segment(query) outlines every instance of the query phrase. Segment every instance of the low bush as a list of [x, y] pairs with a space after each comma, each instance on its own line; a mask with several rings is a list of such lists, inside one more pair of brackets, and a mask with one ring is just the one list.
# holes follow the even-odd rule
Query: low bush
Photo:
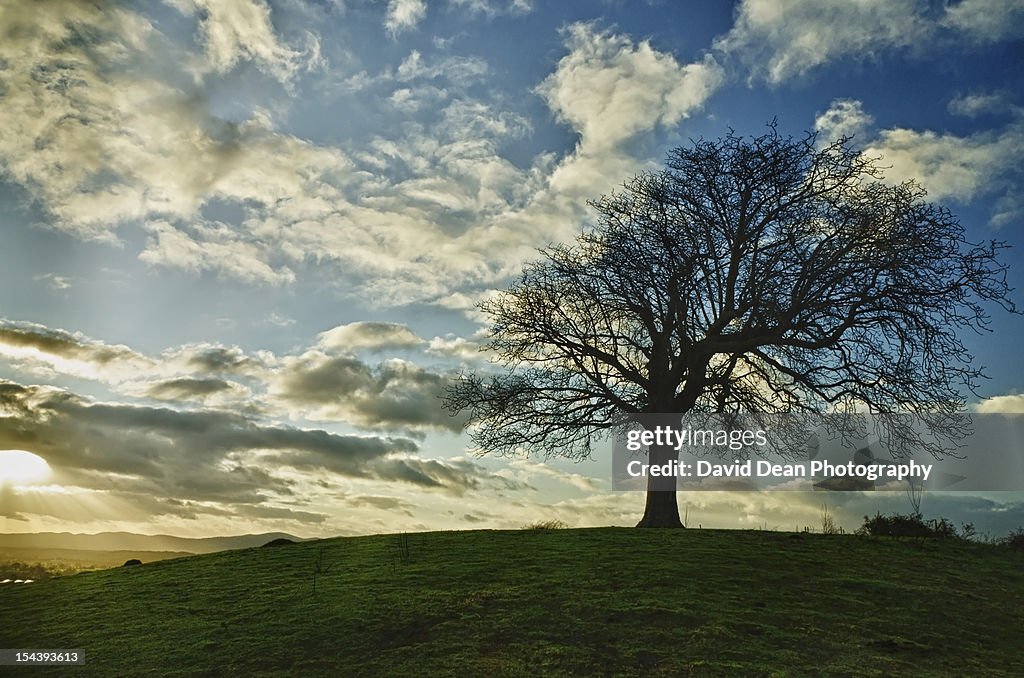
[[551, 520], [543, 521], [539, 521], [531, 524], [525, 525], [523, 529], [538, 530], [560, 529], [564, 529], [569, 526], [564, 522], [556, 519]]
[[1011, 532], [999, 542], [1000, 544], [1015, 550], [1024, 550], [1024, 528], [1020, 527]]
[[863, 525], [857, 530], [857, 534], [864, 535], [898, 537], [912, 537], [942, 539], [967, 539], [975, 533], [972, 525], [963, 525], [962, 535], [949, 520], [943, 518], [924, 520], [920, 514], [899, 514], [883, 515], [877, 512], [874, 517], [865, 516]]

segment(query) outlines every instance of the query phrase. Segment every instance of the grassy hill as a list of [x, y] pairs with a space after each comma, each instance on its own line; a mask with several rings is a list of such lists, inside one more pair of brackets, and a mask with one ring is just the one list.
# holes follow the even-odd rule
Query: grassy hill
[[512, 676], [563, 675], [1024, 675], [1024, 555], [979, 544], [766, 532], [605, 529], [452, 532], [345, 538], [210, 554], [82, 574], [0, 590], [0, 648], [83, 648], [88, 661], [86, 667], [22, 669], [23, 675], [331, 675], [465, 675]]

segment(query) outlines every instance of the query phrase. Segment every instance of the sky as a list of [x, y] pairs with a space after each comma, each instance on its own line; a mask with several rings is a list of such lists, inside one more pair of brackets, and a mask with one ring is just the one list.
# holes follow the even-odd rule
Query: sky
[[[0, 10], [0, 448], [29, 451], [45, 460], [51, 473], [31, 481], [0, 469], [0, 532], [117, 530], [199, 536], [275, 531], [314, 536], [442, 529], [513, 528], [548, 519], [583, 526], [635, 524], [643, 510], [643, 494], [611, 491], [610, 453], [580, 463], [532, 457], [500, 459], [476, 454], [462, 424], [439, 406], [445, 385], [463, 371], [494, 369], [480, 349], [488, 326], [475, 304], [505, 288], [544, 245], [570, 241], [593, 221], [587, 204], [639, 172], [659, 168], [669, 148], [728, 133], [761, 134], [773, 119], [784, 134], [818, 133], [821, 142], [852, 134], [854, 146], [880, 161], [889, 182], [914, 178], [961, 219], [971, 240], [1006, 240], [1010, 285], [1024, 286], [1024, 2], [1017, 0], [593, 1], [547, 0], [169, 0], [144, 2], [9, 0]], [[691, 525], [781, 529], [821, 525], [822, 503], [848, 529], [867, 513], [911, 508], [901, 493], [699, 492], [679, 499]], [[1023, 317], [993, 313], [991, 332], [964, 337], [990, 378], [968, 399], [973, 410], [1024, 412]], [[921, 509], [998, 534], [1024, 524], [1024, 493], [925, 496]]]

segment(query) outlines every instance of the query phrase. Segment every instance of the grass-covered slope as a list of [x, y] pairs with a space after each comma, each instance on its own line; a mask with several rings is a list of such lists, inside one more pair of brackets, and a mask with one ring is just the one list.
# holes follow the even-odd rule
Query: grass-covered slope
[[86, 667], [23, 670], [24, 675], [490, 675], [1024, 675], [1024, 556], [986, 545], [748, 531], [607, 529], [450, 532], [375, 537], [347, 538], [212, 554], [76, 575], [0, 591], [0, 647], [83, 648], [87, 654]]

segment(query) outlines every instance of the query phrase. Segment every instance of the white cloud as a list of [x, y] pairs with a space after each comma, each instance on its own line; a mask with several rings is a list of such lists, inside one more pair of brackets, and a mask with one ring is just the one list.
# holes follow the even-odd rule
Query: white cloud
[[517, 15], [530, 13], [534, 9], [532, 0], [448, 0], [453, 7], [464, 10], [472, 14], [480, 14], [489, 17], [493, 17], [503, 14], [510, 14]]
[[801, 75], [828, 62], [842, 58], [871, 59], [888, 50], [909, 49], [921, 52], [936, 48], [945, 41], [966, 39], [988, 42], [1019, 35], [1024, 28], [1024, 7], [1019, 0], [969, 0], [947, 5], [943, 11], [922, 0], [794, 0], [785, 3], [773, 0], [743, 0], [736, 9], [734, 24], [730, 31], [715, 41], [716, 49], [739, 58], [749, 69], [752, 78], [763, 78], [775, 84]]
[[[460, 238], [479, 252], [501, 252], [503, 256], [492, 264], [490, 274], [472, 278], [469, 282], [486, 284], [519, 272], [522, 262], [536, 257], [536, 246], [573, 237], [587, 212], [586, 201], [614, 188], [622, 180], [645, 166], [649, 159], [637, 154], [635, 141], [651, 136], [659, 127], [670, 127], [699, 110], [722, 81], [722, 70], [710, 55], [691, 64], [681, 64], [670, 54], [658, 51], [647, 42], [633, 43], [627, 36], [598, 31], [593, 25], [577, 23], [564, 32], [567, 52], [555, 69], [536, 89], [556, 115], [580, 135], [574, 150], [560, 160], [552, 155], [539, 155], [528, 174], [508, 175], [508, 188], [516, 198], [507, 210], [497, 212], [487, 225]], [[439, 291], [437, 304], [463, 304], [451, 291]]]
[[430, 340], [426, 352], [431, 355], [454, 358], [467, 362], [479, 362], [485, 359], [481, 351], [481, 344], [473, 340], [452, 335], [442, 337], [435, 337]]
[[995, 414], [999, 413], [1012, 414], [1024, 414], [1024, 395], [1018, 394], [994, 396], [983, 400], [974, 407], [975, 411], [985, 414]]
[[126, 382], [141, 372], [148, 372], [155, 367], [156, 361], [123, 345], [113, 345], [91, 339], [79, 333], [73, 333], [60, 329], [53, 329], [34, 323], [16, 322], [0, 318], [0, 358], [29, 374], [49, 376], [57, 373], [81, 378], [116, 383]]
[[488, 73], [488, 63], [482, 59], [474, 57], [449, 56], [429, 64], [418, 50], [413, 50], [398, 66], [395, 73], [395, 78], [400, 82], [407, 82], [418, 79], [428, 79], [443, 78], [455, 85], [465, 87], [481, 80]]
[[408, 88], [402, 88], [394, 91], [390, 96], [389, 100], [394, 107], [407, 113], [412, 113], [419, 109], [421, 104], [418, 98], [414, 98], [412, 90]]
[[716, 40], [715, 48], [737, 55], [748, 65], [755, 76], [762, 76], [774, 84], [802, 74], [815, 67], [841, 56], [872, 57], [881, 49], [907, 47], [917, 44], [928, 31], [928, 24], [919, 14], [918, 3], [912, 0], [798, 0], [783, 3], [772, 0], [744, 0], [737, 8], [734, 25], [728, 34]]
[[[116, 241], [118, 228], [127, 221], [150, 219], [191, 219], [211, 199], [265, 206], [298, 194], [323, 193], [345, 173], [347, 158], [335, 149], [318, 148], [292, 136], [276, 133], [269, 115], [258, 110], [241, 123], [215, 118], [205, 108], [200, 97], [141, 73], [159, 69], [152, 56], [154, 42], [174, 54], [174, 50], [146, 19], [125, 10], [100, 11], [75, 2], [62, 14], [61, 3], [32, 3], [31, 9], [10, 18], [22, 25], [15, 38], [0, 43], [0, 58], [9, 66], [0, 72], [4, 124], [0, 129], [0, 163], [7, 176], [27, 188], [52, 217], [51, 225], [86, 239]], [[91, 31], [102, 37], [95, 44], [70, 40], [73, 31]]]
[[537, 89], [558, 117], [580, 133], [582, 149], [591, 152], [609, 149], [639, 133], [650, 131], [659, 125], [670, 126], [699, 109], [722, 81], [722, 70], [711, 55], [696, 63], [680, 65], [671, 54], [656, 51], [647, 40], [634, 45], [627, 36], [597, 31], [592, 24], [575, 23], [567, 29], [567, 45], [570, 53], [561, 59], [555, 71]]
[[296, 275], [286, 266], [273, 266], [267, 263], [268, 257], [264, 247], [256, 242], [246, 241], [227, 225], [220, 223], [194, 223], [191, 228], [198, 236], [193, 238], [186, 230], [176, 228], [166, 221], [154, 221], [145, 226], [151, 235], [143, 252], [139, 255], [139, 259], [151, 265], [174, 267], [193, 272], [216, 271], [247, 282], [277, 285], [293, 283]]
[[68, 376], [92, 381], [103, 385], [113, 392], [136, 397], [182, 402], [199, 402], [231, 407], [236, 411], [258, 410], [261, 406], [256, 397], [266, 390], [267, 376], [282, 359], [263, 350], [248, 355], [239, 348], [208, 344], [190, 344], [169, 349], [158, 355], [146, 355], [123, 345], [107, 343], [84, 335], [33, 323], [17, 322], [0, 318], [0, 362], [23, 374], [50, 379]]
[[1024, 35], [1024, 4], [1019, 0], [962, 0], [954, 4], [948, 4], [942, 23], [947, 26], [963, 32], [972, 39], [981, 42], [992, 42], [1007, 38]]
[[427, 6], [425, 0], [389, 0], [384, 23], [386, 30], [394, 36], [402, 32], [415, 28], [426, 14]]
[[425, 340], [414, 333], [407, 325], [389, 322], [375, 322], [361, 321], [335, 327], [318, 335], [318, 345], [326, 350], [337, 349], [348, 352], [361, 349], [380, 350], [414, 348], [424, 344]]
[[[170, 0], [170, 4], [187, 14], [201, 13], [200, 28], [205, 49], [205, 63], [199, 67], [200, 72], [208, 70], [219, 72], [228, 72], [242, 61], [251, 61], [261, 69], [283, 82], [290, 81], [299, 67], [302, 54], [282, 44], [275, 33], [271, 18], [271, 10], [264, 0]], [[320, 48], [314, 38], [310, 52], [311, 64], [316, 64]]]
[[[915, 179], [928, 191], [928, 200], [940, 201], [951, 199], [968, 202], [983, 196], [993, 197], [994, 207], [991, 222], [998, 227], [1024, 215], [1024, 205], [1019, 194], [1020, 155], [1024, 150], [1024, 122], [1018, 112], [1016, 119], [1000, 130], [979, 131], [965, 136], [928, 130], [916, 130], [898, 127], [881, 130], [876, 134], [869, 133], [874, 121], [858, 100], [839, 99], [832, 102], [828, 110], [815, 119], [815, 129], [820, 132], [819, 143], [828, 143], [844, 135], [857, 135], [856, 141], [867, 157], [876, 158], [885, 179], [895, 183]], [[951, 112], [972, 116], [984, 110], [1014, 110], [1001, 94], [985, 95], [977, 94], [956, 98], [949, 105]]]
[[[567, 54], [539, 88], [555, 113], [581, 134], [576, 149], [563, 158], [544, 152], [524, 166], [508, 159], [507, 148], [533, 131], [527, 118], [469, 91], [490, 73], [486, 61], [464, 57], [431, 58], [413, 51], [396, 70], [372, 80], [402, 84], [392, 103], [430, 118], [408, 119], [353, 148], [351, 154], [280, 132], [271, 112], [253, 108], [230, 120], [214, 115], [203, 84], [183, 91], [184, 78], [172, 66], [186, 62], [189, 48], [174, 44], [143, 16], [121, 9], [104, 13], [79, 3], [28, 3], [15, 18], [15, 38], [1, 43], [4, 126], [0, 127], [0, 161], [6, 176], [27, 189], [50, 216], [49, 224], [81, 238], [119, 242], [122, 229], [144, 229], [147, 237], [140, 259], [150, 265], [225, 276], [256, 284], [287, 285], [312, 266], [342, 270], [339, 284], [385, 305], [439, 299], [459, 290], [493, 288], [535, 256], [537, 246], [573, 235], [586, 211], [585, 203], [644, 166], [635, 142], [696, 112], [721, 81], [721, 68], [709, 57], [687, 65], [645, 43], [578, 23], [565, 33]], [[225, 27], [224, 49], [211, 47], [225, 69], [234, 57], [255, 60], [280, 74], [293, 73], [299, 62], [265, 42], [273, 32], [254, 32], [251, 46]], [[228, 225], [204, 214], [215, 203], [237, 209], [242, 216]], [[233, 19], [235, 25], [270, 19], [262, 10]], [[76, 29], [103, 38], [94, 43], [67, 39]], [[169, 57], [154, 62], [154, 43]]]
[[593, 478], [578, 473], [563, 471], [547, 463], [526, 459], [517, 459], [508, 463], [511, 469], [518, 472], [517, 475], [527, 481], [537, 477], [544, 477], [553, 479], [582, 491], [591, 492], [600, 489], [600, 483]]
[[971, 117], [986, 113], [1002, 112], [1014, 108], [1003, 93], [974, 93], [956, 97], [950, 101], [947, 108], [953, 114]]
[[965, 136], [938, 133], [930, 130], [919, 131], [905, 128], [885, 129], [863, 152], [869, 156], [882, 156], [881, 165], [892, 167], [885, 170], [886, 177], [893, 182], [916, 178], [927, 189], [931, 200], [953, 199], [969, 201], [979, 196], [1003, 193], [1012, 188], [1012, 174], [1019, 171], [1019, 159], [1024, 151], [1024, 125], [1017, 121], [998, 132], [984, 131]]
[[842, 137], [857, 137], [857, 141], [864, 141], [861, 137], [873, 122], [873, 118], [864, 112], [861, 101], [847, 99], [837, 99], [830, 104], [829, 108], [815, 119], [814, 127], [820, 133], [819, 142], [827, 144], [837, 140]]
[[74, 286], [71, 278], [53, 273], [47, 273], [34, 276], [33, 279], [38, 281], [42, 280], [46, 281], [51, 289], [58, 292], [66, 291]]
[[645, 166], [649, 159], [636, 155], [635, 141], [653, 134], [660, 127], [670, 127], [699, 110], [724, 79], [722, 70], [710, 55], [691, 64], [681, 64], [669, 53], [657, 51], [647, 40], [636, 44], [627, 36], [598, 30], [592, 24], [576, 23], [564, 30], [567, 53], [537, 90], [557, 117], [580, 135], [574, 150], [560, 160], [548, 155], [537, 158], [529, 184], [531, 196], [522, 208], [502, 214], [485, 230], [474, 235], [475, 243], [486, 251], [503, 251], [506, 257], [499, 270], [503, 277], [518, 272], [521, 262], [536, 256], [536, 245], [572, 237], [586, 214], [586, 201], [612, 189], [622, 180]]
[[298, 322], [294, 318], [275, 312], [271, 312], [263, 321], [264, 324], [282, 328], [293, 326]]
[[997, 227], [1001, 227], [1019, 220], [1024, 216], [1024, 195], [1017, 191], [1016, 184], [1010, 184], [1006, 193], [996, 200], [992, 216], [990, 220], [991, 224]]
[[[92, 63], [102, 58], [119, 66], [157, 39], [150, 23], [125, 9], [111, 8], [104, 14], [88, 4], [53, 2], [25, 7], [9, 3], [0, 7], [0, 25], [5, 26], [5, 39], [0, 42], [0, 60], [6, 64], [0, 75], [4, 124], [0, 128], [0, 167], [7, 177], [29, 188], [58, 217], [83, 237], [113, 240], [109, 223], [138, 212], [143, 196], [124, 181], [101, 181], [113, 152], [104, 142], [108, 132], [119, 127], [118, 115], [108, 107], [131, 96], [99, 73]], [[96, 54], [73, 46], [74, 30], [92, 30], [99, 37]], [[91, 182], [92, 191], [83, 194], [78, 187]]]

